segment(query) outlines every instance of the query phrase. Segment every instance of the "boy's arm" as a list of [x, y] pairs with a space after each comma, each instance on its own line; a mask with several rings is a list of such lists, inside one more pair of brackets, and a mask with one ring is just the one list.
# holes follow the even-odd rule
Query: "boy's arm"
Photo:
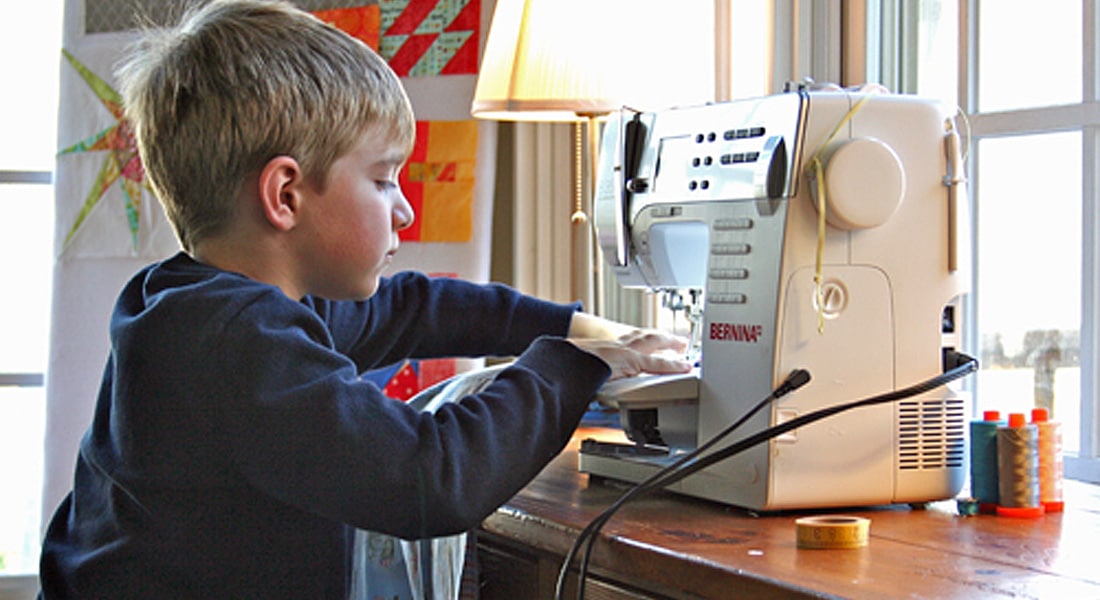
[[351, 358], [362, 368], [369, 368], [407, 358], [431, 358], [461, 356], [517, 356], [539, 337], [546, 335], [565, 337], [578, 305], [553, 303], [527, 295], [500, 284], [482, 284], [451, 278], [431, 278], [416, 272], [401, 272], [390, 278], [383, 278], [375, 295], [363, 302], [336, 302], [310, 297], [304, 301], [324, 322], [332, 338], [335, 349]]

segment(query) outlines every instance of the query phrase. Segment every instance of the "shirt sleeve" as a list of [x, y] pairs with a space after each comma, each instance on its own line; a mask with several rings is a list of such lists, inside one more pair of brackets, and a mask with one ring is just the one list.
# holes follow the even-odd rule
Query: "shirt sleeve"
[[518, 356], [539, 336], [566, 336], [573, 313], [580, 308], [579, 304], [557, 304], [521, 294], [509, 287], [498, 284], [478, 284], [454, 278], [432, 278], [417, 272], [402, 272], [391, 278], [383, 278], [375, 295], [363, 302], [333, 302], [315, 298], [306, 299], [306, 304], [319, 315], [329, 331], [335, 349], [353, 360], [361, 371], [407, 358]]
[[[408, 538], [439, 536], [470, 529], [523, 487], [564, 447], [594, 394], [611, 373], [604, 361], [559, 338], [543, 337], [533, 342], [484, 390], [431, 413], [422, 413], [384, 396], [375, 385], [359, 380], [356, 365], [328, 343], [309, 311], [267, 311], [254, 307], [225, 328], [225, 342], [219, 345], [214, 364], [227, 365], [221, 377], [228, 389], [223, 434], [235, 464], [249, 484], [285, 503], [354, 526]], [[473, 338], [483, 339], [477, 319], [443, 327], [451, 337], [464, 330]], [[425, 341], [437, 341], [439, 327], [428, 326], [436, 335], [422, 335]], [[496, 349], [513, 349], [514, 338]], [[450, 349], [469, 346], [453, 340]], [[377, 335], [388, 330], [380, 326], [371, 330]], [[406, 323], [404, 331], [420, 328]]]

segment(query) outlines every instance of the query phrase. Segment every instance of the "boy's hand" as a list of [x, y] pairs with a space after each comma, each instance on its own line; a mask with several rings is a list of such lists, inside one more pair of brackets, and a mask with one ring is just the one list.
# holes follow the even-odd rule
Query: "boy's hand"
[[[615, 340], [592, 338], [567, 338], [571, 343], [584, 350], [596, 355], [609, 365], [612, 372], [610, 380], [633, 376], [642, 373], [684, 373], [691, 370], [692, 365], [681, 358], [687, 346], [685, 339], [656, 330], [639, 330], [631, 331]], [[676, 354], [671, 355], [668, 350]]]

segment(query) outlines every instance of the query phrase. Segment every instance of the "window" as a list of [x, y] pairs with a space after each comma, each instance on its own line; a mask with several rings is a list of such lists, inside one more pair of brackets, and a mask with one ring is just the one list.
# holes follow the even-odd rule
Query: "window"
[[1035, 406], [1049, 407], [1063, 427], [1067, 477], [1100, 482], [1096, 356], [1098, 337], [1096, 210], [1100, 187], [1095, 166], [1100, 146], [1100, 119], [1095, 89], [1098, 61], [1089, 57], [1097, 49], [1098, 27], [1093, 1], [1063, 0], [1026, 4], [979, 0], [923, 0], [914, 3], [885, 0], [869, 3], [880, 9], [882, 40], [896, 38], [897, 54], [885, 49], [881, 55], [898, 55], [898, 64], [882, 65], [883, 83], [895, 90], [937, 97], [965, 108], [970, 129], [969, 170], [974, 236], [974, 279], [967, 312], [968, 348], [982, 363], [974, 385], [975, 411], [1028, 412]]
[[6, 85], [0, 104], [0, 212], [0, 276], [6, 291], [0, 317], [0, 431], [0, 468], [5, 492], [0, 495], [0, 576], [36, 574], [40, 534], [40, 497], [45, 404], [44, 377], [47, 354], [53, 248], [53, 192], [50, 183], [56, 149], [57, 85], [60, 60], [61, 1], [52, 0], [44, 2], [8, 2], [0, 10], [0, 53], [7, 58], [0, 66], [0, 72]]

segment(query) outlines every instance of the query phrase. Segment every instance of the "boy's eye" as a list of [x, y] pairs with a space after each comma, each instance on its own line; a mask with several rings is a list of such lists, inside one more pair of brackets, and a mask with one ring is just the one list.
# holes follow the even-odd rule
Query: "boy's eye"
[[389, 180], [376, 180], [376, 185], [380, 191], [389, 191], [397, 188], [399, 183]]

